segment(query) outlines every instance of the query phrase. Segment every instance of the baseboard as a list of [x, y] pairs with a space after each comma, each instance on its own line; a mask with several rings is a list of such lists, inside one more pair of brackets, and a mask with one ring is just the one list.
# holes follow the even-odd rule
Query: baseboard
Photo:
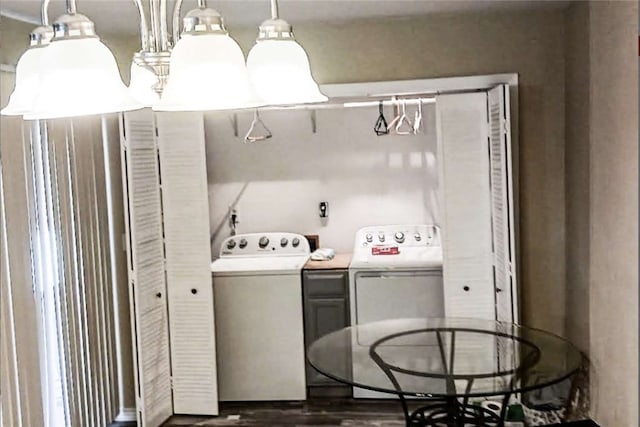
[[136, 412], [136, 408], [122, 408], [120, 412], [117, 416], [114, 421], [117, 422], [136, 422], [137, 420]]

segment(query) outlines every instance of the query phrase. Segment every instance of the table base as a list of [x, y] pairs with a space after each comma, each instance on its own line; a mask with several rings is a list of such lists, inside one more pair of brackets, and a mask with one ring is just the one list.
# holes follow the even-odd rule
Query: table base
[[455, 398], [436, 400], [431, 401], [427, 404], [421, 406], [415, 410], [409, 411], [406, 401], [402, 395], [399, 395], [404, 411], [406, 423], [407, 427], [463, 427], [472, 426], [495, 427], [503, 427], [506, 414], [506, 407], [498, 414], [488, 409], [474, 405], [470, 405], [466, 399], [462, 402]]

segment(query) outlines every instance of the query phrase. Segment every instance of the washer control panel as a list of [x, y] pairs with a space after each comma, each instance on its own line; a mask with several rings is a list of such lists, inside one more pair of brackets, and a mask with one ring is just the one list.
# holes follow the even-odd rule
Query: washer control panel
[[434, 225], [389, 225], [387, 226], [373, 226], [360, 229], [356, 234], [354, 249], [354, 253], [361, 251], [370, 252], [371, 248], [378, 247], [424, 247], [441, 246], [439, 227]]
[[278, 232], [269, 232], [267, 233], [258, 233], [240, 234], [226, 238], [222, 243], [220, 251], [220, 256], [245, 256], [274, 255], [304, 255], [310, 253], [309, 241], [302, 235], [294, 233]]

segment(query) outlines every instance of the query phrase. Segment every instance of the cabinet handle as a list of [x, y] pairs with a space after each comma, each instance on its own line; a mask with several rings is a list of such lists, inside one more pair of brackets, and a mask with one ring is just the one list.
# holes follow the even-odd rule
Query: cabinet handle
[[496, 288], [496, 293], [499, 293], [503, 291], [501, 288]]
[[193, 288], [192, 287], [191, 292], [193, 295], [197, 294], [197, 289]]
[[464, 291], [467, 292], [470, 290], [470, 287], [465, 285], [463, 288]]
[[159, 298], [163, 297], [162, 296], [162, 294], [163, 293], [160, 292], [156, 293], [156, 297]]

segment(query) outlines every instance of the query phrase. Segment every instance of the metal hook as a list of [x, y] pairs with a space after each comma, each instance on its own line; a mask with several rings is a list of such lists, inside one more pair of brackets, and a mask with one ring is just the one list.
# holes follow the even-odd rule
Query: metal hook
[[409, 120], [406, 115], [406, 101], [402, 101], [402, 113], [395, 127], [395, 133], [399, 135], [408, 135], [413, 133], [413, 126]]
[[387, 122], [384, 116], [383, 102], [381, 99], [379, 102], [379, 115], [374, 127], [375, 134], [379, 136], [388, 134], [389, 130]]
[[414, 134], [418, 134], [420, 130], [422, 122], [422, 99], [418, 99], [418, 107], [415, 113], [414, 121], [413, 126], [413, 132]]
[[230, 119], [233, 131], [235, 137], [238, 137], [239, 134], [238, 129], [238, 122], [237, 113], [233, 113], [229, 118]]
[[310, 117], [311, 123], [312, 133], [317, 133], [317, 114], [315, 109], [311, 109], [313, 110], [310, 110]]
[[[254, 116], [249, 129], [244, 139], [244, 143], [252, 143], [266, 140], [272, 138], [272, 133], [260, 119], [258, 109], [254, 109]], [[263, 133], [260, 135], [253, 136], [252, 133], [256, 130], [256, 126], [262, 127]]]

